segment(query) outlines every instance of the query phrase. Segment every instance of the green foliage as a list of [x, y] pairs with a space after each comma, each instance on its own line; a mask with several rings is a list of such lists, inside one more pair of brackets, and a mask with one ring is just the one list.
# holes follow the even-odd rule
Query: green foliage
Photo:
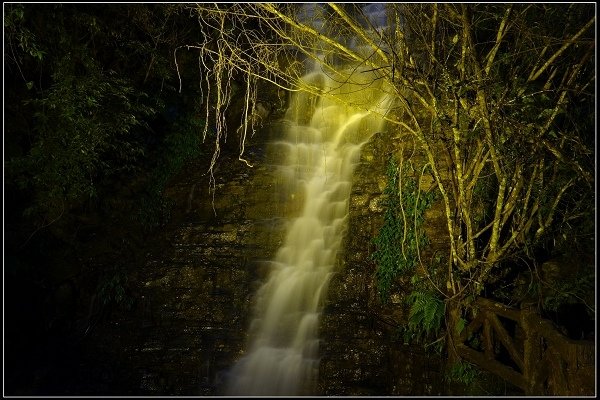
[[151, 230], [166, 223], [170, 217], [170, 210], [172, 205], [163, 195], [165, 187], [170, 179], [188, 162], [204, 152], [202, 145], [202, 134], [205, 122], [193, 113], [188, 113], [176, 119], [166, 136], [163, 145], [164, 150], [160, 156], [160, 160], [152, 172], [150, 178], [150, 183], [147, 193], [142, 197], [138, 214], [133, 216], [146, 230]]
[[[5, 7], [4, 20], [4, 30], [8, 49], [5, 49], [8, 53], [14, 63], [23, 63], [23, 56], [29, 56], [39, 61], [43, 59], [46, 53], [45, 51], [39, 48], [38, 39], [34, 33], [24, 25], [25, 11], [23, 4], [10, 4]], [[20, 51], [18, 51], [12, 46], [16, 46]]]
[[[47, 224], [97, 196], [101, 182], [107, 177], [135, 172], [144, 156], [145, 149], [144, 136], [148, 134], [147, 123], [157, 112], [146, 92], [138, 87], [129, 71], [118, 71], [104, 63], [105, 49], [100, 50], [93, 39], [100, 40], [99, 16], [92, 17], [79, 8], [55, 5], [14, 6], [5, 17], [10, 26], [11, 38], [11, 63], [26, 80], [27, 91], [11, 89], [12, 101], [6, 131], [12, 143], [19, 143], [21, 150], [10, 155], [5, 164], [7, 180], [31, 196], [31, 201], [24, 208], [24, 215], [38, 225]], [[24, 127], [16, 124], [20, 117], [28, 120], [28, 126]], [[34, 74], [38, 75], [34, 82], [27, 79]], [[48, 26], [43, 20], [53, 21]]]
[[456, 323], [456, 327], [455, 327], [458, 334], [462, 333], [462, 332], [466, 326], [467, 322], [464, 318], [463, 319], [462, 317], [458, 319]]
[[418, 263], [418, 249], [422, 249], [429, 241], [421, 228], [423, 222], [425, 210], [430, 206], [434, 198], [433, 193], [424, 193], [419, 191], [416, 181], [409, 174], [408, 167], [404, 167], [401, 172], [393, 156], [388, 163], [387, 172], [387, 184], [384, 190], [385, 200], [384, 223], [374, 241], [377, 248], [371, 257], [379, 264], [376, 274], [379, 294], [382, 301], [386, 303], [394, 281], [399, 274], [410, 274]]
[[171, 176], [178, 171], [190, 160], [203, 153], [202, 144], [202, 133], [206, 122], [192, 112], [177, 118], [165, 139], [162, 167], [158, 173], [158, 185], [164, 185]]
[[[166, 101], [172, 104], [181, 100], [174, 87], [179, 84], [172, 61], [173, 49], [188, 37], [193, 19], [181, 12], [183, 8], [177, 5], [31, 5], [15, 4], [6, 6], [4, 18], [6, 39], [5, 60], [7, 88], [6, 135], [9, 150], [5, 164], [5, 179], [26, 201], [18, 203], [19, 211], [35, 227], [46, 226], [65, 215], [99, 205], [105, 207], [114, 181], [135, 178], [147, 173], [149, 151], [176, 157], [171, 163], [163, 163], [168, 177], [191, 149], [197, 149], [196, 142], [189, 143], [189, 137], [174, 130], [167, 134], [163, 130], [153, 129]], [[166, 206], [153, 197], [147, 200], [148, 210], [162, 210]], [[190, 67], [180, 62], [180, 72], [183, 77], [190, 74]], [[167, 178], [155, 176], [159, 181], [156, 185], [162, 188]], [[151, 147], [156, 143], [167, 146], [166, 150]], [[185, 90], [196, 94], [198, 88]], [[149, 192], [159, 192], [150, 187]]]
[[[570, 279], [563, 280], [557, 283], [553, 286], [546, 284], [543, 285], [550, 288], [549, 293], [543, 299], [543, 308], [546, 310], [556, 312], [562, 305], [581, 303], [590, 293], [594, 293], [595, 289], [595, 270], [589, 270], [584, 273], [578, 275]], [[588, 306], [588, 312], [594, 313], [594, 311]]]
[[386, 196], [384, 205], [386, 208], [384, 215], [384, 223], [378, 235], [374, 240], [377, 247], [376, 251], [372, 254], [372, 258], [377, 261], [378, 266], [377, 273], [377, 280], [379, 292], [382, 300], [387, 300], [394, 277], [401, 271], [409, 266], [406, 259], [402, 257], [400, 244], [404, 225], [398, 212], [400, 199], [397, 192], [398, 168], [393, 157], [389, 161], [387, 172], [387, 183], [384, 192]]
[[470, 363], [461, 360], [451, 365], [447, 372], [445, 377], [447, 381], [452, 382], [461, 383], [465, 385], [472, 385], [481, 374], [477, 367]]
[[425, 339], [437, 336], [441, 329], [445, 314], [445, 303], [437, 294], [429, 291], [421, 291], [417, 290], [412, 292], [407, 296], [406, 301], [410, 308], [410, 310], [407, 327], [404, 333], [405, 341], [414, 341], [421, 342]]
[[[415, 272], [419, 257], [418, 251], [422, 250], [429, 242], [422, 228], [425, 212], [434, 200], [434, 193], [421, 193], [407, 166], [400, 169], [392, 156], [387, 167], [387, 183], [384, 193], [386, 197], [385, 204], [384, 223], [378, 235], [374, 239], [377, 249], [372, 256], [377, 262], [378, 267], [376, 275], [380, 297], [383, 302], [387, 301], [397, 276], [412, 276], [413, 291], [406, 296], [405, 301], [410, 310], [407, 325], [400, 330], [405, 342], [417, 342], [422, 343], [438, 336], [444, 323], [445, 307], [444, 302], [438, 293], [433, 291], [419, 279]], [[425, 346], [434, 345], [438, 353], [443, 347], [443, 341], [435, 340]]]
[[122, 305], [129, 309], [133, 303], [133, 298], [129, 295], [127, 290], [128, 278], [126, 274], [122, 271], [117, 271], [112, 274], [107, 276], [98, 283], [97, 293], [98, 299], [102, 306], [107, 306], [112, 304], [117, 306]]
[[[427, 245], [428, 240], [421, 227], [424, 220], [424, 214], [434, 199], [434, 193], [420, 193], [416, 181], [411, 175], [408, 167], [399, 168], [393, 156], [388, 163], [387, 174], [387, 183], [384, 193], [386, 197], [385, 204], [384, 223], [378, 235], [374, 239], [377, 249], [372, 256], [378, 265], [376, 274], [379, 293], [382, 301], [386, 303], [395, 280], [399, 275], [412, 276], [413, 291], [405, 298], [410, 310], [407, 325], [398, 331], [404, 338], [405, 342], [422, 342], [436, 337], [441, 329], [445, 313], [445, 303], [438, 295], [427, 288], [415, 273], [420, 250]], [[436, 340], [426, 346], [435, 345], [439, 352], [443, 346], [443, 341]]]
[[79, 76], [61, 71], [55, 73], [55, 83], [45, 92], [45, 96], [29, 101], [34, 109], [35, 129], [37, 138], [27, 156], [10, 160], [7, 166], [9, 171], [18, 175], [22, 172], [27, 174], [20, 176], [20, 185], [24, 188], [31, 188], [37, 195], [37, 200], [27, 212], [55, 215], [68, 204], [95, 196], [97, 179], [133, 169], [139, 157], [143, 156], [143, 149], [133, 134], [134, 129], [143, 125], [142, 120], [155, 111], [143, 103], [144, 94], [135, 91], [127, 81], [102, 71], [91, 62], [85, 73]]

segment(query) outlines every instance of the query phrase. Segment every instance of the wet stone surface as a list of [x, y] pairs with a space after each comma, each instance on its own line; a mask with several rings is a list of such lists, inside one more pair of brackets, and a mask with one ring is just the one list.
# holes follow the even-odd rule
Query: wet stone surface
[[319, 389], [320, 395], [333, 396], [388, 396], [439, 395], [445, 392], [441, 371], [442, 365], [440, 358], [426, 353], [421, 347], [405, 345], [395, 337], [397, 326], [405, 322], [406, 318], [403, 308], [403, 294], [399, 293], [385, 307], [378, 301], [374, 276], [377, 267], [370, 257], [375, 249], [372, 241], [383, 223], [383, 192], [386, 182], [385, 172], [391, 149], [386, 144], [384, 134], [377, 134], [363, 147], [360, 162], [355, 172], [350, 200], [348, 228], [344, 241], [345, 247], [335, 274], [330, 283], [326, 304], [323, 311], [320, 330], [322, 339]]
[[[82, 346], [83, 358], [80, 378], [81, 387], [73, 389], [74, 393], [85, 395], [148, 395], [209, 396], [221, 394], [228, 370], [244, 351], [254, 292], [266, 273], [265, 262], [272, 258], [283, 235], [285, 226], [282, 214], [288, 208], [276, 195], [278, 191], [275, 169], [265, 167], [249, 168], [237, 160], [237, 156], [224, 154], [215, 170], [216, 192], [209, 192], [209, 177], [200, 161], [189, 166], [169, 183], [166, 194], [173, 203], [171, 220], [137, 269], [132, 271], [129, 280], [134, 301], [130, 310], [122, 310], [96, 326]], [[247, 155], [255, 155], [255, 161], [267, 164], [264, 153], [248, 146]], [[256, 143], [255, 147], [264, 147], [264, 143]]]
[[[302, 194], [284, 190], [273, 160], [276, 155], [263, 142], [247, 146], [247, 155], [257, 166], [251, 169], [237, 159], [237, 154], [222, 154], [215, 171], [216, 191], [211, 193], [205, 165], [199, 161], [190, 165], [170, 182], [166, 194], [173, 203], [171, 220], [168, 226], [158, 231], [138, 263], [129, 270], [129, 295], [133, 300], [130, 308], [115, 310], [93, 326], [77, 346], [81, 355], [75, 368], [62, 378], [72, 383], [64, 395], [187, 396], [212, 396], [222, 394], [229, 369], [244, 351], [255, 292], [269, 272], [268, 262], [282, 243], [289, 219], [283, 218], [297, 215], [302, 204]], [[395, 326], [405, 317], [400, 293], [386, 308], [378, 303], [374, 279], [375, 265], [370, 257], [374, 249], [372, 241], [383, 221], [382, 194], [385, 184], [385, 167], [389, 153], [383, 138], [378, 135], [364, 147], [360, 164], [356, 170], [350, 201], [348, 225], [336, 271], [331, 279], [320, 325], [320, 365], [318, 393], [324, 395], [436, 395], [442, 393], [439, 360], [394, 339]], [[265, 139], [276, 134], [268, 131]]]

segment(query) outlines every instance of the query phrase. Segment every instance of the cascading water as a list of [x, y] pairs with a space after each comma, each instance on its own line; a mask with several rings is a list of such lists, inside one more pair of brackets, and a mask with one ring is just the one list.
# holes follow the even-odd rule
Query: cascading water
[[304, 76], [305, 84], [315, 92], [328, 95], [316, 95], [298, 91], [292, 99], [285, 118], [288, 123], [285, 140], [274, 144], [286, 155], [284, 164], [280, 168], [287, 190], [292, 193], [302, 186], [304, 203], [301, 214], [290, 223], [284, 243], [270, 263], [272, 269], [266, 282], [258, 291], [254, 319], [250, 328], [251, 342], [246, 354], [231, 370], [227, 391], [228, 395], [309, 395], [315, 393], [319, 359], [318, 349], [319, 345], [318, 330], [319, 315], [342, 240], [346, 223], [352, 175], [363, 143], [384, 124], [380, 114], [385, 114], [390, 101], [379, 81], [369, 72], [355, 68], [337, 73], [336, 80], [317, 69]]

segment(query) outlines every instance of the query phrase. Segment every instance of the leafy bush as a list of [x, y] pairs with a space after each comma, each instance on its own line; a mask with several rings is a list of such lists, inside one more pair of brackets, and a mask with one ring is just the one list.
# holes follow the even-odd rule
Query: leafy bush
[[418, 260], [418, 249], [422, 249], [429, 241], [421, 229], [425, 211], [431, 204], [434, 198], [434, 193], [420, 193], [416, 181], [408, 175], [408, 166], [400, 170], [393, 156], [388, 163], [387, 172], [387, 184], [384, 190], [385, 204], [384, 223], [374, 241], [377, 248], [371, 257], [379, 264], [376, 274], [379, 294], [382, 301], [386, 303], [394, 281], [398, 275], [411, 273], [417, 264]]
[[413, 340], [420, 342], [427, 338], [429, 338], [439, 334], [445, 314], [445, 303], [434, 293], [426, 291], [417, 291], [412, 292], [407, 296], [406, 301], [410, 306], [410, 310], [407, 328], [405, 331], [405, 340]]
[[[134, 171], [144, 155], [143, 135], [149, 132], [146, 123], [156, 112], [144, 90], [136, 86], [135, 77], [117, 71], [111, 66], [103, 64], [99, 57], [99, 51], [83, 38], [93, 37], [99, 31], [83, 19], [87, 14], [76, 9], [42, 5], [38, 7], [11, 7], [9, 29], [13, 52], [8, 64], [20, 71], [27, 90], [14, 81], [9, 94], [13, 98], [7, 121], [7, 133], [12, 143], [19, 143], [20, 150], [10, 155], [6, 164], [7, 180], [32, 196], [31, 202], [26, 206], [25, 214], [37, 222], [55, 220], [73, 208], [97, 196], [99, 186], [104, 178]], [[47, 18], [61, 20], [55, 25], [38, 25], [40, 15], [45, 13]], [[18, 125], [19, 118], [27, 119], [27, 126]], [[27, 81], [37, 74], [35, 81]]]
[[446, 380], [450, 382], [454, 382], [461, 383], [465, 385], [470, 385], [480, 376], [480, 371], [473, 364], [466, 362], [462, 361], [458, 361], [452, 365], [449, 369], [446, 374]]
[[38, 196], [26, 213], [44, 216], [56, 216], [72, 205], [96, 195], [97, 182], [105, 177], [134, 169], [137, 161], [145, 152], [134, 134], [134, 129], [143, 126], [143, 119], [155, 111], [143, 103], [144, 94], [134, 90], [126, 80], [101, 71], [93, 64], [84, 76], [75, 76], [59, 73], [55, 74], [56, 83], [49, 88], [44, 96], [29, 102], [34, 108], [36, 138], [30, 151], [25, 156], [9, 160], [7, 168], [13, 178], [17, 178], [21, 188], [33, 190]]
[[164, 190], [169, 180], [188, 162], [204, 152], [202, 145], [202, 134], [205, 122], [191, 112], [177, 118], [167, 133], [162, 147], [163, 151], [160, 156], [160, 161], [151, 173], [150, 182], [147, 193], [142, 198], [140, 207], [137, 215], [133, 216], [147, 231], [164, 224], [169, 220], [172, 203], [167, 200], [163, 195]]
[[97, 293], [98, 298], [102, 306], [107, 306], [111, 304], [118, 305], [116, 306], [122, 305], [128, 308], [132, 307], [133, 299], [128, 292], [128, 278], [124, 271], [118, 270], [100, 280], [98, 284]]
[[[595, 274], [593, 269], [574, 277], [558, 282], [553, 287], [547, 284], [543, 284], [550, 289], [547, 294], [543, 299], [543, 308], [548, 311], [556, 312], [562, 305], [569, 304], [582, 303], [589, 293], [594, 293]], [[595, 311], [586, 304], [589, 313], [593, 314]]]

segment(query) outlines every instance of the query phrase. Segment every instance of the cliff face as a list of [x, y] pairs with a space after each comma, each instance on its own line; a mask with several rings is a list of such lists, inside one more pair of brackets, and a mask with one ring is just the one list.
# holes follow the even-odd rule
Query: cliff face
[[[215, 169], [216, 191], [210, 192], [206, 163], [199, 160], [190, 164], [168, 184], [166, 196], [172, 204], [170, 222], [144, 241], [130, 235], [129, 240], [141, 241], [128, 259], [119, 261], [121, 274], [108, 281], [113, 291], [123, 288], [126, 299], [118, 306], [104, 306], [82, 280], [73, 280], [79, 294], [70, 304], [77, 308], [73, 313], [79, 319], [65, 332], [54, 338], [47, 338], [44, 358], [35, 353], [31, 358], [42, 360], [19, 393], [37, 395], [195, 395], [206, 396], [222, 394], [228, 370], [244, 352], [252, 311], [253, 297], [268, 272], [266, 261], [271, 260], [282, 242], [287, 221], [301, 210], [302, 194], [284, 191], [273, 166], [281, 155], [270, 151], [267, 142], [281, 133], [283, 127], [274, 122], [246, 146], [246, 156], [256, 167], [250, 168], [238, 160], [235, 150], [222, 154]], [[435, 395], [443, 393], [439, 359], [417, 348], [402, 344], [394, 335], [405, 314], [401, 292], [393, 296], [390, 304], [384, 307], [377, 300], [372, 240], [382, 224], [382, 192], [385, 186], [385, 165], [394, 147], [386, 136], [377, 134], [364, 146], [354, 179], [344, 248], [338, 258], [337, 272], [330, 283], [320, 329], [320, 393], [326, 395]], [[71, 288], [60, 286], [55, 294], [58, 308], [63, 293]], [[127, 237], [127, 229], [123, 227], [115, 238]], [[107, 255], [116, 249], [106, 248]]]
[[[224, 150], [214, 170], [215, 192], [210, 191], [207, 159], [194, 161], [169, 182], [165, 196], [172, 203], [169, 224], [145, 235], [125, 224], [107, 227], [102, 233], [92, 235], [78, 254], [83, 261], [90, 254], [89, 263], [100, 262], [96, 255], [102, 254], [102, 265], [97, 268], [74, 259], [62, 268], [68, 271], [55, 279], [59, 284], [40, 292], [29, 282], [18, 283], [15, 278], [10, 290], [10, 314], [21, 315], [20, 319], [12, 318], [10, 326], [7, 393], [24, 395], [218, 395], [228, 369], [243, 351], [255, 292], [267, 271], [265, 262], [271, 259], [281, 242], [285, 227], [283, 216], [294, 213], [299, 203], [289, 194], [281, 191], [270, 161], [278, 155], [270, 154], [265, 144], [272, 134], [279, 134], [275, 123], [271, 130], [267, 129], [246, 145], [246, 157], [257, 166], [250, 168], [238, 160], [236, 151]], [[116, 271], [114, 276], [99, 276], [95, 271]], [[17, 323], [21, 320], [40, 322], [35, 324]], [[133, 199], [130, 214], [137, 211]]]
[[[162, 247], [150, 248], [142, 265], [131, 273], [129, 281], [135, 283], [132, 289], [136, 299], [133, 309], [113, 318], [97, 330], [89, 354], [104, 354], [115, 375], [104, 381], [106, 391], [123, 394], [172, 395], [217, 395], [221, 393], [227, 371], [244, 350], [254, 294], [266, 272], [265, 262], [271, 259], [282, 239], [285, 227], [283, 216], [293, 211], [294, 203], [281, 194], [263, 142], [247, 147], [247, 157], [258, 165], [251, 169], [232, 156], [224, 155], [215, 169], [216, 189], [213, 194], [209, 189], [209, 178], [205, 165], [191, 164], [169, 184], [166, 195], [173, 203], [171, 220], [160, 240]], [[113, 379], [121, 383], [115, 386]]]
[[[284, 192], [272, 165], [280, 155], [270, 152], [266, 143], [282, 131], [278, 124], [271, 124], [260, 141], [248, 146], [248, 158], [257, 165], [250, 169], [234, 156], [223, 156], [215, 170], [216, 188], [214, 195], [209, 191], [209, 176], [200, 164], [191, 164], [171, 182], [166, 194], [173, 203], [171, 221], [159, 240], [160, 246], [148, 249], [144, 262], [131, 272], [132, 294], [136, 300], [131, 310], [113, 315], [106, 323], [98, 325], [86, 353], [104, 356], [89, 360], [88, 370], [96, 372], [96, 385], [111, 393], [170, 395], [222, 395], [227, 371], [244, 351], [252, 311], [253, 297], [268, 271], [265, 261], [271, 260], [283, 240], [287, 220], [300, 212], [302, 195]], [[344, 248], [338, 259], [337, 271], [330, 284], [320, 329], [322, 339], [319, 393], [326, 395], [435, 395], [444, 393], [440, 359], [419, 347], [406, 345], [394, 336], [405, 315], [402, 293], [397, 293], [385, 307], [377, 299], [372, 239], [382, 225], [382, 192], [385, 185], [385, 166], [393, 148], [385, 135], [377, 134], [363, 149], [354, 179]]]
[[[396, 334], [399, 327], [406, 322], [406, 312], [403, 302], [405, 293], [393, 293], [389, 303], [383, 306], [378, 299], [375, 277], [376, 265], [370, 256], [375, 251], [373, 240], [383, 223], [383, 191], [386, 185], [386, 166], [390, 156], [398, 151], [398, 143], [392, 143], [388, 134], [378, 133], [362, 149], [360, 162], [355, 173], [349, 208], [349, 222], [343, 253], [340, 258], [337, 273], [331, 281], [325, 309], [322, 318], [321, 335], [323, 342], [321, 347], [322, 359], [320, 367], [320, 391], [326, 395], [437, 395], [444, 394], [441, 358], [416, 346], [405, 345]], [[426, 223], [432, 227], [439, 222], [437, 211], [433, 208], [426, 216]], [[432, 184], [423, 179], [422, 186]]]

